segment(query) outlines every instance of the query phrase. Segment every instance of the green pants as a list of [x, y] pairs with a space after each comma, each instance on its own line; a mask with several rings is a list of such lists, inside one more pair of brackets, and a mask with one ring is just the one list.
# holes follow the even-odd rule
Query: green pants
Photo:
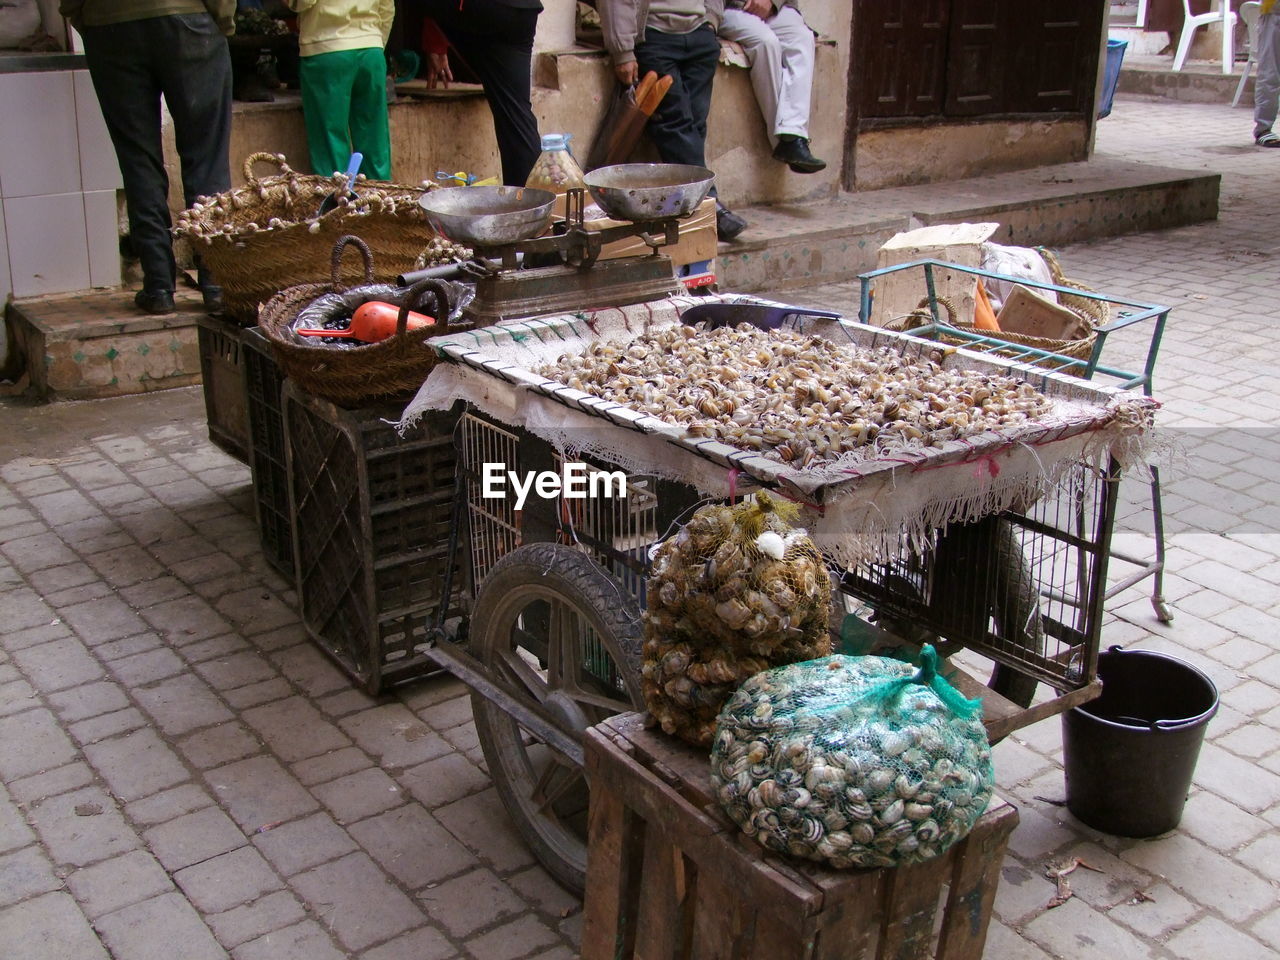
[[324, 176], [345, 171], [352, 152], [363, 153], [363, 162], [359, 172], [374, 180], [389, 180], [391, 176], [391, 154], [386, 92], [386, 61], [382, 48], [373, 47], [320, 54], [299, 58], [299, 75], [311, 166], [314, 173]]

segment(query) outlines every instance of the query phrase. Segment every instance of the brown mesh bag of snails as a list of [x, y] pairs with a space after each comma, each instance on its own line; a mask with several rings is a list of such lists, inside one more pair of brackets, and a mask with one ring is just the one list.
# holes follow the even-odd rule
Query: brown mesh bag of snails
[[656, 549], [647, 586], [642, 690], [650, 716], [666, 732], [698, 746], [710, 746], [719, 710], [743, 681], [766, 668], [816, 658], [831, 653], [830, 633], [831, 583], [823, 559], [805, 531], [792, 525], [799, 508], [761, 492], [736, 507], [717, 505], [700, 508], [681, 531]]

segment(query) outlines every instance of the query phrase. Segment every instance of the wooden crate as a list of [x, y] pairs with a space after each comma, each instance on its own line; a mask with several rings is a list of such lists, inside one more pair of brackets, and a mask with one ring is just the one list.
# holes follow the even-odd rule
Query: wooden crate
[[1015, 806], [995, 798], [969, 835], [942, 856], [922, 864], [886, 869], [836, 871], [769, 853], [726, 818], [711, 794], [707, 755], [656, 731], [645, 731], [639, 714], [621, 714], [586, 731], [586, 768], [590, 783], [589, 838], [582, 960], [717, 958], [742, 960], [980, 960], [1005, 849], [1018, 817]]

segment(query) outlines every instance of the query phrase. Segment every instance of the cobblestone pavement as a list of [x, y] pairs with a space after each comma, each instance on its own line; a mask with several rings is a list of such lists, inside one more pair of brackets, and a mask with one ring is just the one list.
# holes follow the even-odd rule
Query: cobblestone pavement
[[[206, 960], [395, 960], [555, 958], [575, 956], [581, 907], [540, 869], [515, 835], [484, 771], [464, 689], [452, 680], [428, 678], [374, 701], [360, 692], [305, 638], [288, 585], [262, 560], [246, 470], [207, 443], [199, 390], [33, 409], [8, 403], [0, 453], [0, 955], [18, 960]], [[1174, 652], [1205, 668], [1222, 692], [1180, 830], [1149, 842], [1108, 837], [1083, 826], [1052, 800], [1063, 797], [1060, 724], [1053, 719], [1019, 731], [996, 748], [998, 785], [1021, 809], [997, 900], [986, 956], [999, 960], [1242, 959], [1280, 956], [1280, 739], [1280, 563], [1277, 410], [1269, 335], [1280, 281], [1280, 158], [1251, 146], [1245, 109], [1121, 98], [1099, 130], [1099, 152], [1224, 172], [1222, 214], [1217, 223], [1071, 246], [1060, 252], [1069, 275], [1108, 292], [1175, 305], [1155, 378], [1166, 425], [1182, 451], [1166, 469], [1172, 625], [1158, 624], [1142, 584], [1112, 602], [1103, 641]], [[1071, 874], [1075, 897], [1053, 910], [1046, 864], [1074, 857], [1100, 869]], [[1121, 535], [1136, 552], [1150, 548], [1141, 484], [1131, 487]], [[846, 284], [792, 298], [848, 307], [853, 292]], [[1115, 345], [1117, 361], [1141, 356], [1137, 343]]]

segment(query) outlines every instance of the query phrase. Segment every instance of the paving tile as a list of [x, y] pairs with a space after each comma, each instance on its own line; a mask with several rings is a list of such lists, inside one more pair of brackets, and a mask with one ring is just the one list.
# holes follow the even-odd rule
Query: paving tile
[[451, 753], [411, 768], [398, 775], [397, 779], [420, 804], [433, 810], [490, 787], [490, 778], [461, 754]]
[[320, 711], [331, 717], [342, 717], [368, 709], [376, 705], [379, 701], [358, 689], [350, 689], [335, 693], [317, 700], [316, 705]]
[[0, 911], [0, 956], [33, 960], [63, 960], [68, 957], [77, 960], [112, 960], [72, 898], [67, 893], [53, 892]]
[[224, 912], [207, 916], [206, 920], [221, 944], [229, 949], [269, 933], [288, 927], [305, 919], [305, 911], [302, 905], [292, 893], [285, 891], [275, 891], [254, 901]]
[[1185, 928], [1194, 916], [1201, 912], [1203, 908], [1187, 899], [1165, 883], [1158, 882], [1142, 891], [1146, 897], [1134, 896], [1120, 903], [1109, 912], [1109, 916], [1141, 935], [1149, 938], [1162, 939], [1172, 931]]
[[137, 848], [140, 844], [138, 837], [124, 820], [111, 797], [97, 786], [91, 786], [69, 793], [32, 802], [28, 808], [29, 818], [55, 863], [85, 866]]
[[356, 844], [345, 830], [336, 825], [328, 814], [321, 812], [259, 832], [252, 837], [253, 843], [282, 875], [290, 876], [344, 856], [358, 849]]
[[32, 574], [28, 578], [31, 584], [42, 596], [97, 581], [99, 574], [86, 563], [77, 561], [63, 566], [47, 568]]
[[248, 841], [243, 831], [217, 807], [209, 807], [174, 818], [147, 830], [144, 835], [148, 845], [165, 869], [171, 873], [245, 846]]
[[330, 810], [339, 824], [351, 823], [403, 804], [408, 799], [407, 795], [387, 773], [378, 768], [369, 768], [314, 787], [310, 791]]
[[121, 684], [134, 689], [141, 689], [143, 685], [181, 674], [188, 669], [187, 664], [167, 646], [119, 658], [108, 663], [108, 670]]
[[226, 954], [193, 907], [177, 892], [164, 894], [124, 908], [97, 919], [96, 926], [104, 942], [117, 960], [173, 960], [174, 944], [181, 944], [183, 960], [225, 960]]
[[188, 813], [213, 805], [213, 799], [201, 786], [191, 783], [187, 783], [131, 803], [126, 806], [126, 813], [133, 822], [146, 826], [163, 823]]
[[95, 771], [84, 762], [76, 761], [45, 772], [9, 782], [7, 786], [12, 798], [19, 803], [29, 803], [39, 799], [50, 797], [89, 785], [96, 779]]
[[346, 960], [350, 955], [335, 946], [329, 934], [316, 922], [309, 920], [266, 934], [235, 949], [232, 955], [235, 960]]
[[54, 872], [53, 867], [38, 846], [33, 845], [11, 853], [0, 855], [0, 908], [59, 889], [63, 882]]
[[10, 800], [6, 791], [0, 788], [0, 853], [23, 847], [35, 840], [35, 835], [27, 824], [23, 813], [15, 803]]
[[69, 725], [68, 732], [82, 747], [146, 726], [148, 722], [147, 718], [135, 708], [131, 706], [121, 710], [91, 718]]
[[386, 878], [369, 857], [362, 853], [353, 853], [339, 860], [321, 866], [292, 878], [290, 884], [347, 949], [357, 951], [423, 924], [426, 918], [418, 907]]
[[[107, 642], [94, 647], [94, 653], [101, 661], [108, 663], [155, 650], [161, 646], [161, 640], [153, 634], [143, 634], [136, 637]], [[135, 670], [156, 669], [162, 666], [157, 660], [138, 660], [124, 667], [124, 678], [130, 677]], [[109, 671], [114, 676], [120, 676], [113, 666]]]
[[[247, 642], [236, 634], [226, 634], [221, 636], [183, 646], [180, 651], [184, 659], [193, 664], [222, 660], [249, 650]], [[220, 689], [230, 689], [227, 685], [213, 684]], [[275, 671], [271, 670], [270, 676], [275, 676]], [[213, 682], [207, 674], [204, 678]], [[215, 669], [215, 665], [210, 665], [211, 670]]]
[[282, 882], [259, 852], [251, 846], [244, 846], [237, 849], [203, 861], [174, 873], [174, 879], [188, 899], [201, 914], [220, 913], [249, 903], [268, 893], [282, 889]]
[[81, 683], [70, 689], [51, 694], [46, 698], [64, 724], [120, 710], [128, 706], [129, 702], [121, 688], [115, 683], [107, 681]]
[[173, 576], [163, 576], [131, 586], [122, 588], [118, 592], [122, 599], [137, 609], [143, 609], [187, 595], [188, 585]]
[[[270, 656], [282, 675], [286, 676], [301, 692], [310, 697], [318, 697], [328, 693], [349, 688], [351, 684], [349, 678], [330, 662], [326, 656], [308, 641], [286, 648], [273, 651]], [[260, 635], [255, 635], [254, 642], [259, 642]], [[299, 639], [306, 639], [304, 632]]]
[[414, 960], [446, 960], [457, 955], [457, 950], [442, 933], [430, 927], [424, 927], [405, 934], [361, 954], [361, 960], [402, 960], [410, 957]]
[[1212, 791], [1249, 812], [1256, 814], [1280, 802], [1280, 776], [1261, 769], [1258, 765], [1232, 755], [1209, 741], [1203, 745], [1198, 759], [1193, 782], [1199, 786]]
[[59, 612], [63, 619], [90, 645], [137, 635], [147, 630], [147, 624], [129, 607], [117, 598], [108, 597], [61, 608]]
[[478, 869], [462, 876], [429, 887], [418, 894], [418, 898], [434, 921], [454, 937], [463, 938], [500, 920], [522, 914], [529, 908], [512, 889], [488, 869]]
[[52, 567], [57, 567], [76, 562], [80, 559], [55, 533], [50, 532], [26, 537], [10, 539], [0, 545], [0, 553], [7, 557], [19, 571], [28, 574]]
[[330, 781], [371, 766], [373, 762], [364, 752], [355, 747], [346, 747], [291, 764], [291, 769], [300, 782], [309, 787]]
[[135, 850], [118, 857], [76, 870], [67, 877], [66, 883], [87, 917], [95, 918], [124, 907], [170, 891], [173, 885], [164, 869], [147, 851]]
[[236, 762], [206, 773], [205, 778], [221, 803], [247, 833], [267, 825], [287, 821], [316, 809], [320, 804], [279, 763], [270, 757], [260, 756]]
[[166, 570], [151, 554], [131, 541], [127, 546], [96, 553], [89, 558], [89, 562], [106, 582], [117, 588], [127, 587], [145, 581], [151, 580], [163, 574]]
[[107, 782], [116, 796], [126, 802], [142, 798], [190, 779], [190, 774], [175, 752], [151, 728], [145, 728], [114, 739], [86, 745], [84, 751], [86, 758]]
[[1184, 896], [1205, 906], [1210, 906], [1232, 922], [1243, 922], [1257, 912], [1274, 904], [1274, 893], [1265, 885], [1259, 884], [1251, 872], [1218, 855], [1195, 840], [1175, 833], [1166, 837], [1137, 846], [1123, 853], [1122, 858], [1147, 872], [1164, 878]]
[[160, 729], [170, 736], [180, 736], [193, 730], [233, 720], [233, 715], [214, 692], [199, 678], [187, 673], [165, 679], [160, 683], [134, 689], [134, 695], [145, 710], [153, 717]]
[[[247, 636], [269, 631], [281, 626], [295, 622], [298, 616], [273, 594], [258, 586], [224, 595], [215, 602], [216, 609], [231, 623]], [[255, 550], [257, 549], [256, 535], [252, 540]]]
[[62, 765], [76, 758], [78, 751], [60, 727], [52, 713], [45, 708], [35, 708], [10, 716], [0, 718], [0, 742], [9, 746], [0, 752], [0, 777], [6, 781], [26, 776]]
[[475, 856], [459, 843], [428, 813], [416, 804], [409, 804], [351, 825], [347, 831], [373, 858], [381, 867], [408, 889], [415, 889], [473, 869], [479, 865]]
[[1211, 956], [1216, 960], [1257, 960], [1272, 953], [1270, 949], [1245, 932], [1213, 916], [1200, 919], [1169, 937], [1165, 945], [1175, 956], [1189, 960], [1199, 960]]
[[102, 676], [103, 671], [101, 665], [77, 639], [66, 637], [14, 652], [14, 661], [32, 683], [44, 693], [51, 693], [91, 682]]
[[419, 764], [450, 752], [449, 744], [429, 728], [401, 703], [390, 703], [344, 718], [338, 724], [362, 748], [378, 759], [383, 767], [402, 768]]
[[429, 706], [417, 711], [417, 716], [434, 730], [443, 731], [472, 720], [471, 700], [469, 695], [460, 695]]
[[244, 711], [242, 719], [255, 729], [277, 756], [289, 763], [349, 746], [352, 741], [313, 707], [309, 701], [300, 696], [295, 696]]
[[262, 744], [242, 723], [231, 721], [211, 727], [190, 735], [179, 742], [178, 748], [191, 764], [201, 769], [214, 767], [255, 754], [262, 749]]
[[30, 710], [40, 704], [39, 692], [23, 678], [0, 684], [0, 716], [6, 716]]
[[563, 918], [581, 910], [583, 906], [582, 898], [569, 892], [557, 882], [541, 866], [535, 866], [507, 878], [506, 883], [526, 901], [548, 916]]
[[243, 710], [266, 703], [285, 698], [293, 694], [294, 690], [289, 681], [280, 676], [272, 679], [222, 692], [223, 699], [236, 710]]
[[472, 956], [489, 960], [511, 960], [528, 955], [531, 950], [557, 943], [560, 939], [556, 933], [535, 916], [524, 916], [469, 941], [468, 950]]
[[1070, 957], [1074, 960], [1115, 960], [1120, 957], [1130, 960], [1144, 960], [1153, 956], [1151, 948], [1131, 933], [1077, 898], [1072, 898], [1060, 907], [1047, 911], [1024, 925], [1024, 934], [1054, 955]]

